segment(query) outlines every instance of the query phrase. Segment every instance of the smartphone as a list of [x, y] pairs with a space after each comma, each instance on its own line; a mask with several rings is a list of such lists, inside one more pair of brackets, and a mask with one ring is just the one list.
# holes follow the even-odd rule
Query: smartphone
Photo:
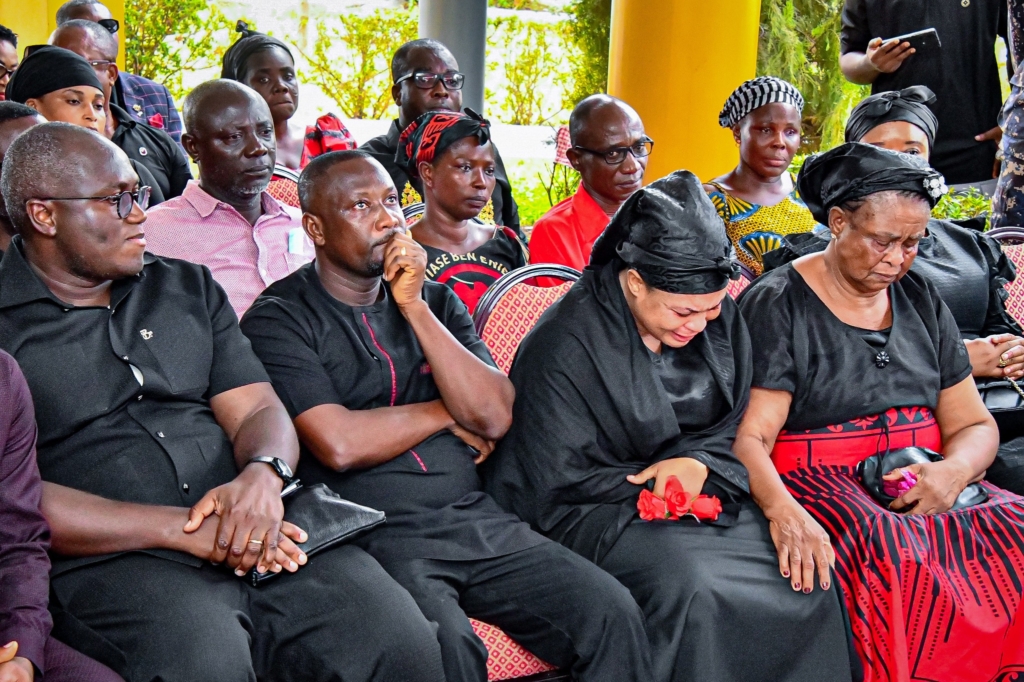
[[883, 44], [895, 42], [900, 43], [907, 42], [919, 53], [935, 49], [941, 48], [941, 41], [935, 28], [929, 28], [918, 31], [897, 36], [883, 40]]

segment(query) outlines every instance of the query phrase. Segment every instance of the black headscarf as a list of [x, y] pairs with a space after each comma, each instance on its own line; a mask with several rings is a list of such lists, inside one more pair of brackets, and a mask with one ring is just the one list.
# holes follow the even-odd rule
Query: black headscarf
[[597, 268], [617, 258], [640, 273], [646, 283], [654, 288], [674, 294], [705, 294], [724, 290], [730, 279], [739, 279], [740, 267], [729, 257], [730, 245], [723, 222], [696, 176], [688, 171], [677, 171], [636, 192], [624, 203], [595, 244], [591, 255], [590, 266]]
[[846, 127], [845, 136], [846, 142], [859, 142], [869, 131], [882, 124], [898, 121], [909, 122], [922, 130], [928, 138], [929, 148], [933, 148], [939, 122], [930, 107], [936, 100], [935, 94], [926, 86], [912, 86], [899, 91], [891, 91], [878, 93], [867, 98], [857, 105], [851, 113]]
[[910, 191], [921, 195], [933, 208], [947, 189], [942, 175], [928, 165], [922, 158], [861, 143], [846, 143], [827, 152], [810, 157], [805, 161], [797, 180], [797, 187], [801, 197], [819, 223], [827, 225], [829, 211], [833, 207], [883, 191]]
[[6, 90], [6, 96], [8, 100], [24, 104], [29, 99], [38, 98], [61, 89], [78, 86], [89, 86], [94, 87], [102, 92], [103, 88], [93, 68], [84, 58], [73, 52], [63, 48], [47, 45], [40, 47], [24, 60], [9, 81]]
[[222, 78], [238, 81], [242, 81], [245, 75], [249, 58], [258, 51], [276, 47], [285, 51], [294, 61], [294, 57], [286, 44], [279, 40], [263, 33], [250, 30], [244, 21], [239, 20], [236, 26], [236, 32], [241, 33], [241, 37], [226, 50], [222, 60]]
[[421, 162], [433, 163], [434, 159], [438, 158], [454, 143], [468, 137], [475, 137], [480, 145], [486, 144], [490, 139], [490, 123], [471, 109], [466, 109], [464, 113], [445, 111], [430, 111], [423, 114], [405, 128], [401, 134], [394, 162], [404, 168], [411, 177], [418, 177], [418, 167]]

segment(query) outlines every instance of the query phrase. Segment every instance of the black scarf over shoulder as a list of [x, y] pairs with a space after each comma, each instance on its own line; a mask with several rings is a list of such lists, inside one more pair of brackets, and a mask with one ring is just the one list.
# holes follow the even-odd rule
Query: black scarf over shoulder
[[744, 322], [731, 298], [724, 299], [721, 314], [693, 341], [708, 364], [729, 408], [724, 417], [700, 431], [682, 433], [672, 406], [626, 302], [618, 277], [622, 263], [616, 260], [598, 268], [590, 267], [569, 292], [548, 310], [521, 345], [510, 375], [517, 391], [512, 428], [482, 468], [486, 489], [503, 507], [514, 512], [547, 535], [594, 561], [600, 560], [637, 514], [636, 504], [641, 489], [624, 478], [656, 462], [682, 456], [696, 458], [731, 486], [745, 492], [749, 490], [746, 468], [731, 453], [737, 427], [748, 402], [752, 371], [750, 342]]

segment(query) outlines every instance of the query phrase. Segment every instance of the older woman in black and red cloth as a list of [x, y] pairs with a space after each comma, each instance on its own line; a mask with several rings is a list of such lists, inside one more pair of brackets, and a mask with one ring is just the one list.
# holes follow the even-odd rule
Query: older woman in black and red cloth
[[512, 228], [487, 225], [476, 219], [490, 199], [494, 189], [497, 166], [491, 139], [490, 123], [468, 108], [465, 113], [437, 111], [425, 112], [401, 133], [395, 161], [414, 178], [419, 178], [423, 186], [424, 216], [411, 226], [411, 234], [425, 249], [428, 255], [427, 278], [448, 285], [473, 313], [480, 296], [502, 275], [526, 265], [529, 259], [527, 248]]
[[[865, 667], [865, 681], [1002, 680], [1024, 670], [1024, 621], [1019, 617], [1024, 571], [1024, 499], [983, 482], [987, 501], [961, 508], [958, 498], [968, 485], [981, 479], [995, 457], [1000, 435], [974, 384], [970, 360], [954, 319], [933, 283], [910, 269], [929, 222], [930, 210], [944, 191], [943, 178], [918, 157], [853, 142], [807, 160], [797, 181], [801, 194], [817, 220], [828, 226], [832, 238], [824, 251], [804, 256], [759, 278], [738, 300], [751, 334], [754, 369], [750, 403], [735, 441], [735, 452], [749, 471], [751, 492], [771, 524], [781, 572], [800, 590], [828, 580], [833, 566], [846, 601], [858, 653]], [[869, 457], [914, 445], [942, 455], [893, 470], [884, 480], [908, 482], [887, 506], [870, 495], [858, 465]]]

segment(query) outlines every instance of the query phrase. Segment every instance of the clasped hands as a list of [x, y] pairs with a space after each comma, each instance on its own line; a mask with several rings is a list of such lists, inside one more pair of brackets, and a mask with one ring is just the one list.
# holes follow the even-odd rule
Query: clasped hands
[[309, 539], [305, 531], [283, 520], [284, 508], [280, 495], [282, 489], [281, 480], [268, 466], [258, 464], [245, 467], [233, 481], [211, 490], [189, 510], [188, 520], [184, 527], [184, 551], [216, 564], [225, 564], [241, 577], [255, 566], [258, 573], [287, 571], [294, 572], [307, 562], [307, 556], [295, 545]]
[[999, 334], [977, 339], [965, 340], [966, 345], [975, 377], [1010, 378], [1016, 380], [1024, 377], [1024, 339], [1013, 334]]
[[32, 663], [26, 658], [17, 656], [18, 644], [15, 640], [0, 648], [0, 682], [33, 682], [35, 669]]

